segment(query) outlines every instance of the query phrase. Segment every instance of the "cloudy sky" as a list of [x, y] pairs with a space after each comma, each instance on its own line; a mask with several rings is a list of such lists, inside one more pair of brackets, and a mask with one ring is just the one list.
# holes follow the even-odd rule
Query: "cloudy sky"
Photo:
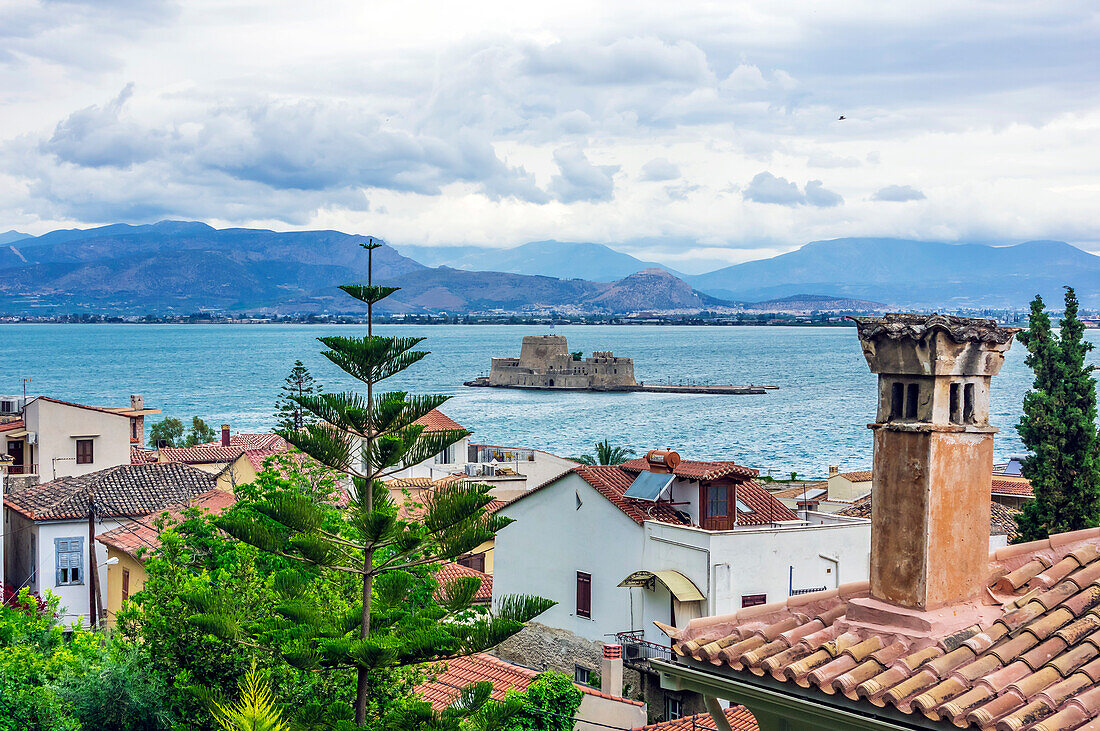
[[1100, 251], [1100, 12], [1094, 2], [926, 0], [922, 3], [840, 0], [681, 2], [419, 2], [415, 0], [160, 2], [153, 0], [0, 0], [0, 228], [39, 233], [59, 227], [178, 218], [279, 229], [328, 228], [381, 236], [395, 243], [504, 246], [548, 238], [602, 242], [691, 271], [772, 255], [810, 240], [859, 235], [1000, 243], [1052, 237]]

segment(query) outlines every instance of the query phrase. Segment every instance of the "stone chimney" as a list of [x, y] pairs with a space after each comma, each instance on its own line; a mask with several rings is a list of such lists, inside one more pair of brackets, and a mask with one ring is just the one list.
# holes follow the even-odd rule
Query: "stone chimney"
[[230, 446], [230, 426], [227, 424], [221, 424], [221, 446], [226, 447]]
[[143, 395], [139, 394], [130, 396], [130, 406], [131, 410], [139, 410], [143, 409]]
[[623, 671], [622, 646], [608, 644], [603, 646], [603, 652], [600, 675], [601, 685], [600, 689], [602, 693], [618, 698], [622, 697], [623, 687]]
[[999, 371], [1017, 328], [1000, 327], [992, 320], [933, 315], [892, 314], [881, 318], [855, 318], [863, 351], [872, 372], [879, 375], [878, 409], [874, 432], [872, 530], [870, 578], [871, 598], [907, 609], [926, 611], [976, 598], [988, 573], [990, 498], [994, 430], [988, 422], [990, 380]]

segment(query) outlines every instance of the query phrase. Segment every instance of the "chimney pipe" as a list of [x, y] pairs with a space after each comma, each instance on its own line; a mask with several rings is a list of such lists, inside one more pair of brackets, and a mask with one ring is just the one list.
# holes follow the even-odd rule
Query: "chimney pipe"
[[623, 672], [622, 645], [616, 645], [608, 644], [603, 646], [603, 656], [601, 662], [601, 692], [614, 697], [622, 697], [623, 685]]
[[873, 488], [870, 587], [873, 600], [921, 612], [968, 601], [979, 594], [988, 570], [988, 536], [994, 432], [988, 421], [990, 380], [999, 372], [1017, 329], [999, 326], [994, 320], [939, 315], [891, 314], [881, 318], [854, 317], [863, 351], [871, 371], [879, 376], [878, 414], [873, 429]]
[[221, 446], [226, 447], [230, 446], [230, 426], [227, 424], [223, 424], [221, 427]]

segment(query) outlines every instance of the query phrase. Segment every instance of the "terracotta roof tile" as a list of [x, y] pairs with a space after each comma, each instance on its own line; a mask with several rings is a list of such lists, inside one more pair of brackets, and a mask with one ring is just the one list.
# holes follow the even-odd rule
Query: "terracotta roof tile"
[[[651, 724], [635, 728], [631, 731], [715, 731], [716, 727], [713, 720], [708, 713], [701, 713], [674, 720]], [[732, 731], [755, 731], [759, 728], [756, 720], [745, 706], [733, 705], [723, 712]]]
[[465, 430], [461, 425], [437, 409], [434, 409], [413, 423], [426, 426], [426, 431]]
[[86, 518], [89, 508], [89, 495], [95, 490], [97, 514], [104, 517], [130, 517], [147, 515], [172, 505], [177, 505], [212, 489], [215, 479], [213, 475], [181, 463], [151, 463], [138, 465], [122, 465], [75, 477], [67, 477], [27, 487], [6, 496], [3, 504], [34, 520], [68, 520]]
[[869, 595], [867, 582], [841, 586], [839, 590], [793, 597], [784, 602], [745, 610], [733, 615], [694, 620], [681, 630], [666, 627], [677, 655], [702, 663], [701, 668], [713, 671], [716, 664], [749, 679], [761, 675], [820, 691], [819, 702], [827, 705], [838, 691], [851, 700], [895, 708], [902, 713], [986, 729], [1066, 731], [1099, 721], [1100, 703], [1100, 529], [1091, 529], [998, 550], [991, 555], [986, 619], [947, 638], [909, 636], [895, 628], [891, 634], [846, 620], [849, 599]]
[[6, 421], [0, 422], [0, 432], [5, 432], [25, 428], [25, 422], [21, 419], [13, 419]]
[[[474, 682], [489, 681], [493, 685], [492, 698], [501, 701], [508, 690], [525, 691], [540, 671], [507, 662], [486, 653], [480, 653], [472, 656], [453, 659], [446, 662], [444, 671], [431, 680], [416, 687], [416, 691], [437, 711], [445, 709], [455, 700], [461, 689]], [[616, 698], [589, 687], [577, 684], [577, 688], [587, 694], [616, 700], [629, 705], [644, 706], [640, 702], [623, 698]]]
[[291, 448], [282, 437], [272, 434], [239, 434], [231, 436], [229, 447], [222, 446], [220, 441], [205, 443], [190, 447], [169, 447], [158, 450], [163, 459], [170, 462], [181, 462], [189, 464], [207, 464], [228, 463], [237, 459], [240, 455], [250, 451], [268, 452], [267, 456], [279, 452], [286, 452]]
[[858, 471], [839, 473], [841, 477], [845, 478], [851, 482], [864, 482], [872, 480], [872, 470], [863, 470]]
[[[246, 450], [268, 450], [283, 451], [287, 450], [287, 444], [283, 438], [277, 434], [251, 434], [239, 433], [230, 435], [229, 446]], [[196, 447], [222, 447], [221, 439], [196, 445]]]
[[148, 450], [137, 447], [131, 446], [130, 451], [130, 464], [143, 464], [155, 462], [157, 461], [156, 452], [152, 450]]
[[481, 579], [481, 584], [474, 597], [475, 603], [488, 602], [492, 600], [492, 575], [452, 562], [445, 562], [440, 565], [435, 577], [441, 587], [459, 578], [468, 577], [476, 577]]
[[[737, 464], [732, 461], [703, 461], [681, 460], [673, 470], [673, 474], [683, 479], [706, 480], [714, 480], [729, 476], [752, 478], [758, 475], [760, 471]], [[649, 463], [643, 458], [636, 458], [625, 462], [620, 465], [623, 469], [634, 472], [638, 472], [649, 469]]]
[[1034, 493], [1029, 480], [1023, 479], [1000, 479], [995, 477], [992, 481], [991, 493], [995, 495], [999, 495], [1018, 496], [1028, 498], [1034, 498]]
[[792, 499], [801, 500], [805, 495], [807, 500], [823, 500], [827, 499], [827, 493], [823, 492], [827, 487], [827, 482], [821, 482], [801, 487], [791, 487], [771, 492], [774, 497], [781, 499]]
[[[116, 528], [96, 536], [96, 540], [105, 545], [115, 548], [135, 557], [139, 549], [144, 547], [154, 549], [160, 546], [159, 534], [149, 517], [140, 521], [130, 521]], [[219, 490], [212, 490], [194, 498], [187, 505], [179, 505], [168, 511], [168, 524], [181, 523], [185, 508], [193, 507], [217, 515], [237, 501], [232, 493]]]

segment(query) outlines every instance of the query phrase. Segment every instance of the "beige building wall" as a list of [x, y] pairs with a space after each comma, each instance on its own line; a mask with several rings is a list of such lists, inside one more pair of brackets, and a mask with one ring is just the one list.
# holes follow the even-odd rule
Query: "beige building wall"
[[[125, 415], [67, 405], [39, 398], [27, 403], [24, 416], [27, 431], [34, 434], [37, 444], [24, 446], [25, 460], [38, 464], [38, 472], [43, 482], [66, 476], [76, 476], [130, 463], [130, 418]], [[93, 461], [89, 464], [76, 464], [77, 438], [90, 438], [93, 443]], [[31, 441], [29, 433], [25, 441]]]
[[116, 615], [121, 608], [124, 600], [123, 589], [126, 585], [126, 597], [132, 596], [143, 589], [147, 576], [143, 563], [129, 554], [112, 547], [107, 547], [107, 553], [108, 561], [113, 558], [119, 559], [117, 564], [107, 566], [107, 575], [103, 595], [103, 604], [106, 615], [106, 626], [114, 626], [116, 619]]
[[638, 728], [648, 723], [646, 706], [624, 702], [620, 700], [598, 696], [585, 692], [582, 701], [575, 717], [577, 731], [605, 731], [607, 726], [628, 729]]
[[842, 474], [831, 475], [828, 479], [828, 496], [829, 500], [853, 501], [870, 493], [872, 488], [872, 480], [852, 481]]

